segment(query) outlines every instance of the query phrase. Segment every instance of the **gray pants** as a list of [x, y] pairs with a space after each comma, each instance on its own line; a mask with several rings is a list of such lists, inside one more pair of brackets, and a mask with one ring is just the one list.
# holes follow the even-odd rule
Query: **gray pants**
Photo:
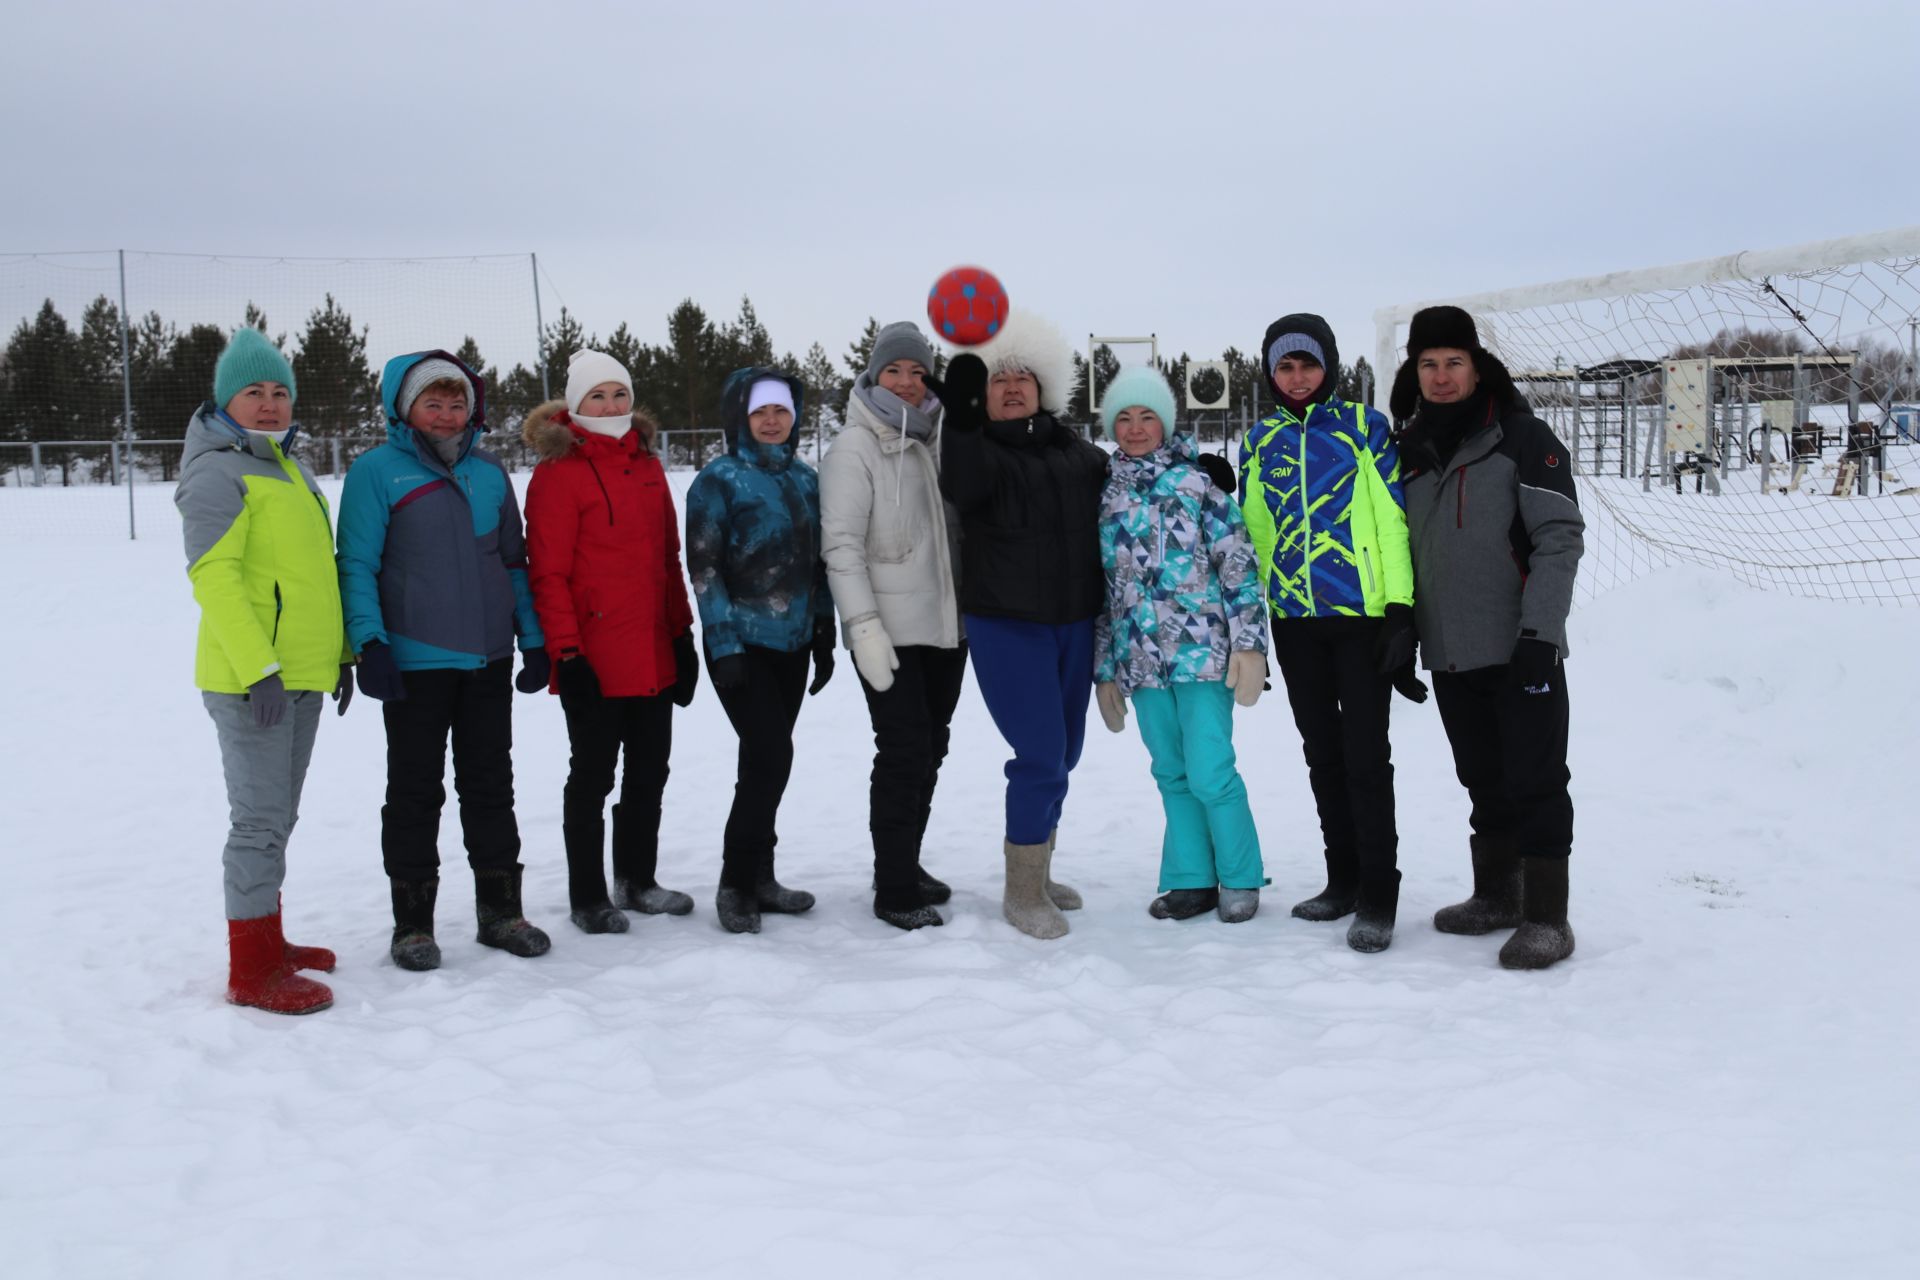
[[216, 727], [230, 808], [230, 829], [223, 853], [226, 914], [229, 919], [252, 919], [276, 913], [284, 875], [286, 844], [298, 817], [298, 805], [326, 696], [317, 691], [289, 691], [289, 711], [273, 729], [256, 728], [251, 707], [244, 695], [203, 692], [203, 701]]

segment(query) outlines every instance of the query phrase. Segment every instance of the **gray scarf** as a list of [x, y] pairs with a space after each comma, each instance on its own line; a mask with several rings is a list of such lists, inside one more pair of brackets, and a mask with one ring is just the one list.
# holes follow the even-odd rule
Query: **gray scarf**
[[874, 382], [871, 374], [863, 372], [854, 384], [853, 393], [876, 418], [909, 438], [924, 443], [931, 439], [934, 429], [933, 411], [937, 409], [938, 403], [930, 392], [921, 407], [912, 406]]
[[466, 446], [468, 434], [465, 430], [445, 438], [434, 437], [424, 432], [420, 433], [431, 445], [434, 451], [450, 469], [458, 461]]

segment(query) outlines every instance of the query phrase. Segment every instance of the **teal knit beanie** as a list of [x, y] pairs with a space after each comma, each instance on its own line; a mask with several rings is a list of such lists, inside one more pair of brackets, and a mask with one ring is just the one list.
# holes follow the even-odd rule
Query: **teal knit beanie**
[[214, 398], [217, 406], [224, 410], [231, 399], [247, 386], [257, 382], [276, 382], [287, 386], [290, 399], [297, 399], [294, 375], [287, 357], [259, 330], [250, 326], [243, 326], [234, 332], [216, 364], [214, 375]]
[[1145, 407], [1160, 418], [1167, 436], [1171, 437], [1175, 427], [1175, 404], [1173, 392], [1162, 375], [1149, 366], [1130, 366], [1122, 370], [1104, 390], [1100, 409], [1104, 431], [1111, 436], [1114, 422], [1120, 412], [1132, 407]]

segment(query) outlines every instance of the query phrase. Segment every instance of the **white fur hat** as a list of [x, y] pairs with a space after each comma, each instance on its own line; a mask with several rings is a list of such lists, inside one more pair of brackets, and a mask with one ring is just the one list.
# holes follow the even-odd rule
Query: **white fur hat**
[[989, 376], [1010, 371], [1024, 371], [1033, 374], [1039, 382], [1042, 409], [1055, 414], [1064, 414], [1074, 390], [1075, 376], [1071, 351], [1061, 333], [1047, 321], [1033, 314], [1012, 309], [998, 334], [971, 350], [986, 364]]
[[577, 411], [582, 400], [594, 387], [604, 383], [617, 383], [632, 393], [632, 383], [629, 371], [609, 354], [591, 349], [583, 349], [573, 353], [569, 363], [565, 400], [569, 414]]

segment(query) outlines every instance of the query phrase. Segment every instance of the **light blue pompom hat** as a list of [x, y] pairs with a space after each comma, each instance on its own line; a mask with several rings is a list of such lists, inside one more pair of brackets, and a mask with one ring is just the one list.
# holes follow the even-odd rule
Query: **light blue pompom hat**
[[1159, 372], [1148, 366], [1138, 365], [1125, 367], [1104, 390], [1100, 409], [1103, 429], [1110, 438], [1114, 423], [1120, 412], [1131, 407], [1143, 407], [1155, 413], [1161, 420], [1166, 436], [1171, 438], [1176, 426], [1174, 393], [1166, 380]]

